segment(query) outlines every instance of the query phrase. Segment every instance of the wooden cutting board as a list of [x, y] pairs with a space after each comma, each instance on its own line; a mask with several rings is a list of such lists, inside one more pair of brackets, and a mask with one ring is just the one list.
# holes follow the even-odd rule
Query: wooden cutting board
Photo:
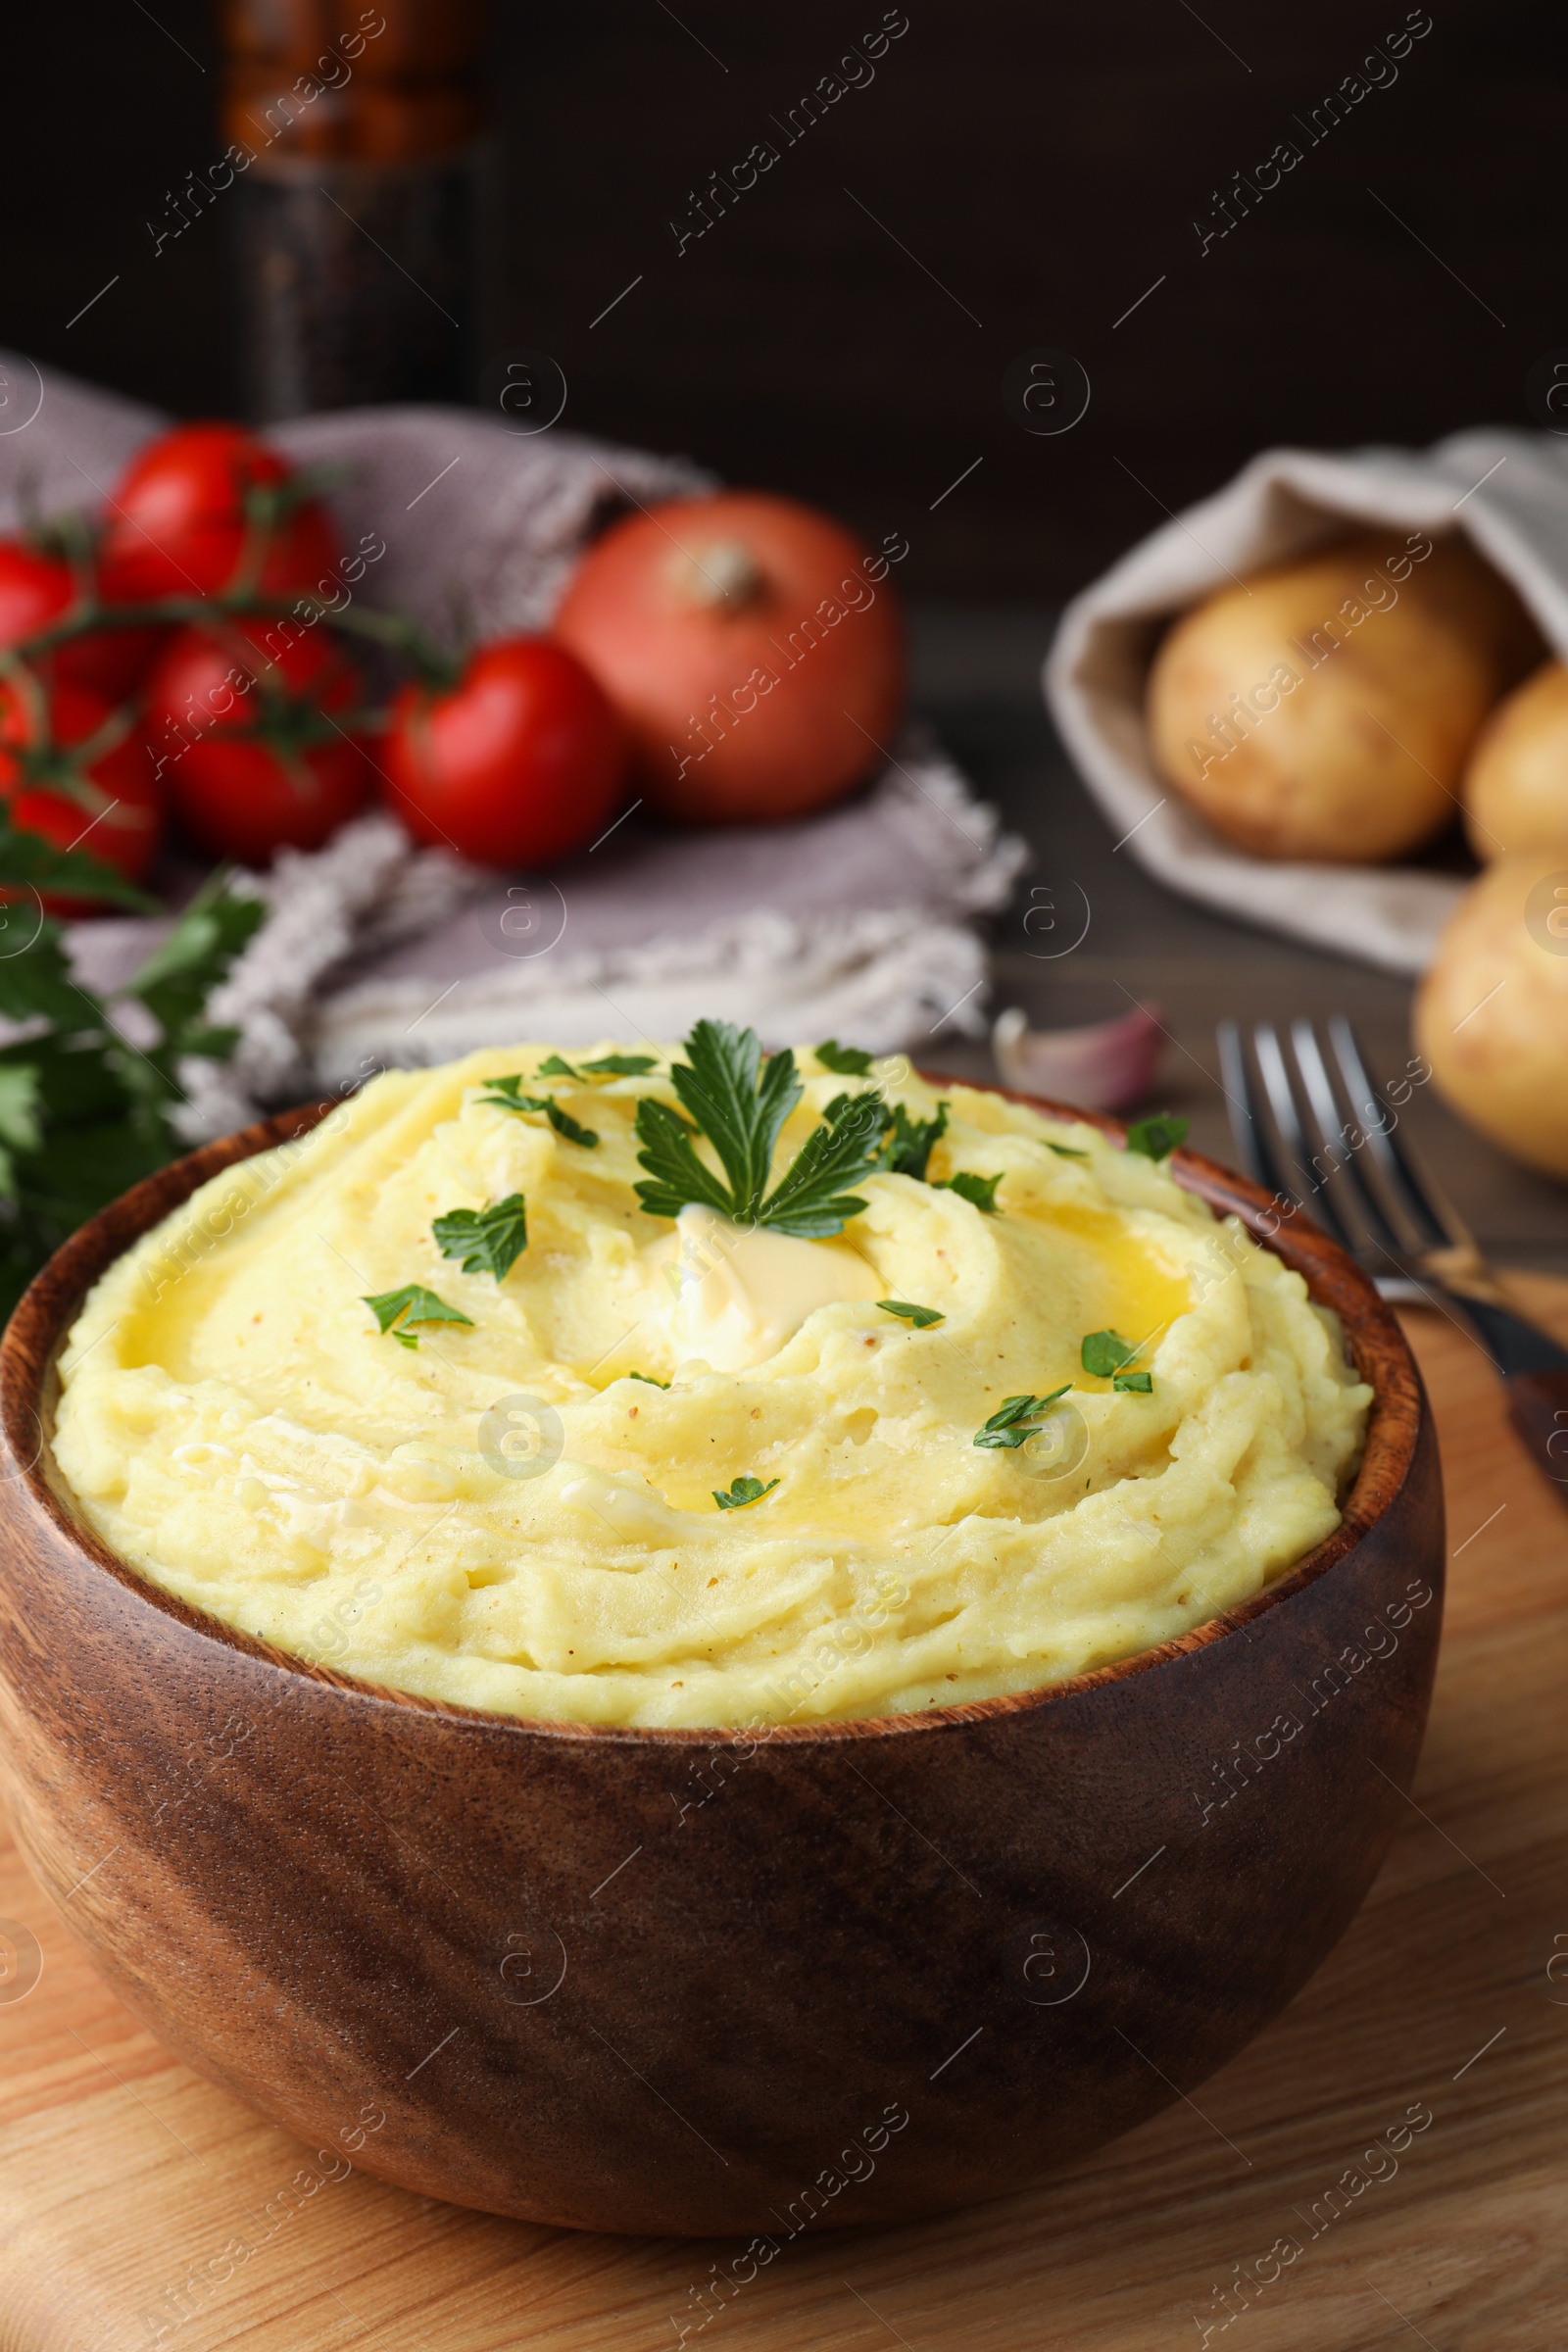
[[[477, 2216], [395, 2190], [357, 2171], [328, 2180], [300, 2145], [178, 2065], [100, 1983], [7, 1843], [0, 1850], [0, 2352], [797, 2352], [960, 2346], [982, 2352], [1145, 2352], [1224, 2340], [1253, 2352], [1427, 2344], [1435, 2352], [1568, 2352], [1568, 1501], [1534, 1471], [1508, 1432], [1489, 1365], [1453, 1323], [1424, 1311], [1407, 1322], [1435, 1400], [1446, 1468], [1452, 1563], [1448, 1621], [1435, 1710], [1414, 1799], [1373, 1894], [1342, 1945], [1282, 2019], [1234, 2063], [1148, 2126], [1042, 2189], [917, 2228], [804, 2237], [740, 2284], [733, 2244], [594, 2238]], [[1534, 1309], [1568, 1338], [1568, 1283], [1522, 1281]]]

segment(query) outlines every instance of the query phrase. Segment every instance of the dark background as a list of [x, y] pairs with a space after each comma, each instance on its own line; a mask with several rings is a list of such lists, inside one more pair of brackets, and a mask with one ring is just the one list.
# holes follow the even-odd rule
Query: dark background
[[[1562, 267], [1562, 92], [1568, 25], [1544, 0], [1432, 0], [1433, 30], [1317, 147], [1294, 123], [1406, 20], [1403, 0], [1259, 11], [1235, 0], [1137, 0], [1102, 8], [915, 0], [869, 87], [851, 91], [680, 259], [670, 227], [713, 168], [725, 172], [845, 52], [882, 20], [881, 0], [738, 10], [703, 0], [623, 0], [558, 12], [501, 2], [488, 76], [498, 134], [496, 301], [482, 340], [547, 348], [566, 369], [568, 424], [697, 457], [730, 478], [783, 488], [837, 508], [868, 533], [903, 528], [912, 544], [905, 584], [927, 595], [1057, 600], [1265, 443], [1420, 442], [1474, 422], [1527, 422], [1522, 382], [1534, 358], [1568, 336]], [[239, 408], [230, 221], [221, 203], [155, 259], [148, 227], [183, 177], [220, 155], [216, 14], [197, 0], [101, 0], [88, 12], [29, 9], [13, 31], [7, 135], [11, 220], [0, 340], [187, 416]], [[1077, 355], [1094, 387], [1084, 421], [1058, 438], [1029, 437], [1003, 412], [1000, 379], [1020, 351], [1047, 344]], [[1213, 217], [1213, 190], [1294, 136], [1304, 160], [1201, 259], [1192, 220]], [[70, 329], [65, 323], [116, 270], [121, 282]], [[639, 272], [643, 280], [596, 328], [588, 324]], [[1166, 282], [1117, 327], [1113, 323], [1163, 272]]]

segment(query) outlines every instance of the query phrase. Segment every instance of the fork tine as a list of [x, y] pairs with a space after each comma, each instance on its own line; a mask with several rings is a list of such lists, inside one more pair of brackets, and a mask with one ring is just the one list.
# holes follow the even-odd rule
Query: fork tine
[[1270, 1191], [1280, 1191], [1277, 1172], [1270, 1159], [1247, 1064], [1238, 1024], [1228, 1017], [1217, 1024], [1216, 1038], [1233, 1144], [1238, 1164], [1252, 1181]]
[[[1331, 1056], [1338, 1083], [1338, 1099], [1349, 1114], [1345, 1132], [1356, 1139], [1352, 1146], [1362, 1191], [1375, 1204], [1390, 1245], [1397, 1253], [1424, 1252], [1432, 1244], [1434, 1227], [1387, 1155], [1387, 1133], [1392, 1114], [1373, 1089], [1353, 1037], [1335, 1035], [1331, 1025]], [[1343, 1061], [1345, 1053], [1350, 1054], [1361, 1083], [1354, 1084]]]
[[1236, 1157], [1243, 1169], [1280, 1201], [1298, 1201], [1291, 1184], [1287, 1152], [1260, 1100], [1258, 1088], [1250, 1073], [1242, 1033], [1234, 1019], [1226, 1019], [1217, 1024], [1216, 1034]]
[[1328, 1023], [1330, 1042], [1353, 1109], [1366, 1137], [1367, 1148], [1388, 1194], [1409, 1221], [1422, 1247], [1434, 1241], [1474, 1250], [1474, 1238], [1406, 1137], [1402, 1143], [1396, 1139], [1398, 1117], [1372, 1084], [1352, 1025], [1345, 1014], [1336, 1014]]
[[1291, 1032], [1296, 1060], [1322, 1146], [1312, 1164], [1322, 1170], [1322, 1182], [1339, 1208], [1343, 1222], [1355, 1228], [1357, 1242], [1380, 1251], [1397, 1250], [1402, 1240], [1376, 1192], [1366, 1184], [1364, 1172], [1348, 1147], [1348, 1128], [1311, 1020], [1297, 1019]]
[[1272, 1022], [1258, 1022], [1253, 1028], [1253, 1049], [1273, 1122], [1294, 1172], [1294, 1180], [1284, 1188], [1288, 1195], [1342, 1246], [1354, 1249], [1355, 1244], [1338, 1205], [1312, 1168], [1296, 1097], [1278, 1033]]

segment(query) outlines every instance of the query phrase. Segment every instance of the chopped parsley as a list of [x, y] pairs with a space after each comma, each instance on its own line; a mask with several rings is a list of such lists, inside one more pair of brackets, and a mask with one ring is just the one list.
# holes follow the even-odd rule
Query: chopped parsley
[[650, 1376], [634, 1370], [624, 1376], [664, 1391], [669, 1389], [670, 1383], [658, 1380], [655, 1376]]
[[891, 1299], [884, 1299], [876, 1302], [881, 1310], [908, 1322], [917, 1329], [924, 1329], [939, 1324], [946, 1319], [944, 1313], [919, 1304]]
[[479, 1100], [489, 1105], [518, 1115], [528, 1112], [541, 1112], [546, 1115], [552, 1128], [568, 1141], [588, 1149], [596, 1148], [600, 1139], [598, 1133], [583, 1126], [560, 1107], [553, 1096], [524, 1095], [520, 1091], [523, 1082], [522, 1073], [514, 1073], [489, 1081]]
[[1191, 1124], [1185, 1116], [1159, 1114], [1133, 1123], [1127, 1130], [1126, 1151], [1159, 1162], [1166, 1158], [1184, 1140]]
[[498, 1283], [502, 1281], [527, 1246], [525, 1197], [518, 1192], [478, 1210], [457, 1208], [434, 1219], [432, 1234], [444, 1257], [460, 1260], [463, 1272], [492, 1274]]
[[1086, 1335], [1081, 1344], [1080, 1357], [1083, 1370], [1095, 1377], [1110, 1378], [1135, 1359], [1140, 1351], [1139, 1345], [1128, 1342], [1113, 1330], [1107, 1329]]
[[412, 1283], [397, 1290], [378, 1295], [362, 1295], [374, 1314], [381, 1333], [391, 1335], [404, 1347], [416, 1349], [418, 1341], [411, 1326], [437, 1323], [472, 1325], [472, 1318], [449, 1304], [424, 1286]]
[[1142, 1344], [1129, 1343], [1113, 1330], [1103, 1330], [1086, 1336], [1081, 1345], [1081, 1362], [1084, 1370], [1095, 1377], [1111, 1379], [1113, 1393], [1152, 1394], [1152, 1376], [1148, 1370], [1133, 1371], [1126, 1369], [1142, 1351]]
[[947, 1130], [949, 1102], [943, 1102], [938, 1104], [934, 1117], [928, 1120], [914, 1120], [902, 1103], [895, 1106], [892, 1115], [892, 1127], [883, 1151], [883, 1165], [891, 1172], [900, 1173], [918, 1180], [925, 1180], [931, 1149]]
[[996, 1192], [1002, 1180], [1001, 1173], [985, 1177], [961, 1171], [951, 1178], [935, 1180], [932, 1189], [947, 1189], [952, 1190], [986, 1214], [998, 1214]]
[[540, 1066], [538, 1075], [562, 1077], [574, 1080], [604, 1076], [634, 1076], [646, 1074], [657, 1066], [656, 1056], [612, 1054], [583, 1063], [576, 1069], [557, 1054], [552, 1054]]
[[760, 1499], [778, 1486], [780, 1480], [776, 1478], [765, 1484], [749, 1475], [735, 1477], [727, 1491], [712, 1491], [714, 1500], [720, 1510], [731, 1510], [747, 1507]]
[[[638, 1103], [639, 1162], [649, 1173], [635, 1188], [648, 1213], [674, 1218], [686, 1204], [703, 1204], [737, 1222], [806, 1239], [834, 1235], [867, 1203], [846, 1188], [876, 1171], [892, 1118], [872, 1093], [837, 1097], [775, 1186], [768, 1190], [777, 1136], [804, 1094], [790, 1050], [764, 1058], [755, 1031], [701, 1019], [684, 1044], [689, 1060], [672, 1064], [670, 1077], [687, 1117], [649, 1095]], [[723, 1174], [700, 1158], [694, 1144], [700, 1136], [711, 1146]]]
[[842, 1046], [834, 1039], [828, 1039], [814, 1048], [815, 1059], [828, 1071], [840, 1075], [866, 1076], [871, 1069], [873, 1057], [869, 1052]]
[[993, 1449], [1016, 1449], [1038, 1432], [1041, 1420], [1048, 1408], [1072, 1388], [1070, 1382], [1044, 1396], [1020, 1395], [1008, 1397], [974, 1436], [972, 1443], [977, 1447]]
[[1046, 1138], [1046, 1148], [1057, 1155], [1085, 1159], [1091, 1156], [1086, 1150], [1066, 1146]]

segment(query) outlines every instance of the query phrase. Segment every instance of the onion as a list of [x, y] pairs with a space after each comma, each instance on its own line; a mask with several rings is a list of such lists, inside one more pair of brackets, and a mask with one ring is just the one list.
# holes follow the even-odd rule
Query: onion
[[760, 492], [678, 500], [620, 520], [589, 548], [567, 585], [553, 624], [554, 632], [595, 675], [632, 732], [643, 796], [662, 815], [700, 823], [772, 822], [805, 814], [837, 800], [884, 762], [904, 701], [903, 624], [889, 569], [908, 549], [896, 533], [874, 553], [829, 516]]

